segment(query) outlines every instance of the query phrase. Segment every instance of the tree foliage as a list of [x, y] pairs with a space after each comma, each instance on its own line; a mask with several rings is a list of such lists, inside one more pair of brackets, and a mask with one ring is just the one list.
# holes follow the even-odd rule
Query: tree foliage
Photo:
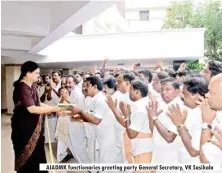
[[179, 2], [173, 2], [171, 7], [168, 11], [168, 14], [164, 23], [163, 28], [205, 28], [207, 29], [205, 33], [205, 56], [209, 58], [210, 59], [214, 59], [221, 60], [222, 58], [222, 1], [220, 0], [207, 0], [201, 3], [195, 5], [189, 0], [185, 1]]

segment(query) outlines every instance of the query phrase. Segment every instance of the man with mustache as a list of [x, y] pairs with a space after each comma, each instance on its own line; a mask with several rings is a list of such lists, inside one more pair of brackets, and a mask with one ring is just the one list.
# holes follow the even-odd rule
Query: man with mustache
[[[71, 152], [75, 158], [79, 163], [91, 163], [91, 161], [87, 153], [86, 152], [85, 139], [86, 133], [85, 135], [85, 130], [83, 122], [77, 122], [70, 118], [69, 123], [69, 146], [64, 146], [59, 140], [58, 145], [58, 153], [57, 157], [61, 159], [62, 156], [63, 158], [65, 153], [66, 154], [67, 147]], [[76, 85], [76, 80], [74, 76], [72, 75], [68, 75], [66, 79], [66, 86], [69, 92], [69, 97], [63, 98], [67, 103], [74, 104], [78, 107], [82, 109], [84, 108], [85, 100], [85, 98], [83, 94], [81, 89], [77, 86]], [[68, 157], [64, 159], [67, 160], [72, 156], [68, 156]]]

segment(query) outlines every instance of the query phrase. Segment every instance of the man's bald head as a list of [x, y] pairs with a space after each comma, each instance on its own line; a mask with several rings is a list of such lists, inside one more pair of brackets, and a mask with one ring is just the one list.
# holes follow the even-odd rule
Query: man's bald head
[[213, 77], [212, 78], [210, 83], [214, 82], [218, 83], [219, 86], [222, 87], [222, 73], [219, 74]]
[[209, 91], [206, 95], [206, 96], [208, 99], [209, 104], [211, 107], [213, 109], [217, 111], [222, 110], [222, 73], [220, 74], [219, 74], [213, 77], [210, 82], [209, 87]]

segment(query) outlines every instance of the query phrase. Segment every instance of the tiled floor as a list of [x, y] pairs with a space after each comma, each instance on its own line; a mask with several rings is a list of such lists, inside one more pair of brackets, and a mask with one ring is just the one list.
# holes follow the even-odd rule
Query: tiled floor
[[[4, 173], [15, 173], [14, 168], [14, 156], [12, 143], [10, 138], [11, 136], [11, 123], [10, 125], [11, 120], [11, 116], [2, 114], [4, 115], [1, 115], [1, 159], [1, 172]], [[56, 153], [56, 144], [52, 145], [54, 157], [55, 162], [56, 161], [56, 157], [55, 159]], [[47, 161], [49, 157], [49, 151], [47, 145], [46, 147], [46, 151]], [[76, 163], [76, 162], [73, 158], [66, 163]], [[58, 170], [57, 173], [59, 173]], [[64, 170], [63, 173], [65, 173]], [[80, 172], [83, 173], [85, 172]]]
[[12, 143], [10, 138], [11, 136], [11, 127], [10, 120], [11, 116], [5, 115], [1, 115], [1, 159], [1, 172], [4, 173], [16, 173], [12, 170], [14, 170], [14, 155]]

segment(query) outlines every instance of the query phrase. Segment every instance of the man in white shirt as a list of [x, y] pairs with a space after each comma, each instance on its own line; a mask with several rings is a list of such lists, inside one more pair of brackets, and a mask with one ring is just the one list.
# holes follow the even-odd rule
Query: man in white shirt
[[117, 90], [121, 93], [116, 98], [113, 96], [107, 96], [107, 104], [114, 114], [116, 119], [115, 122], [115, 142], [116, 146], [119, 150], [117, 157], [117, 159], [119, 162], [120, 163], [130, 163], [132, 162], [131, 158], [127, 158], [126, 156], [128, 155], [132, 155], [129, 153], [125, 153], [124, 140], [124, 133], [126, 133], [125, 126], [124, 116], [123, 115], [119, 108], [119, 103], [122, 101], [126, 103], [131, 105], [131, 101], [129, 95], [130, 88], [131, 84], [131, 81], [135, 79], [134, 78], [131, 73], [121, 73], [117, 78]]
[[211, 139], [209, 143], [205, 143], [202, 148], [203, 148], [203, 154], [207, 161], [208, 161], [212, 164], [221, 164], [222, 154], [221, 149], [222, 151], [222, 127], [221, 125], [219, 126], [220, 125], [216, 126], [215, 131], [213, 131], [214, 137], [215, 138], [217, 139]]
[[[90, 163], [92, 162], [88, 155], [86, 151], [86, 135], [85, 128], [83, 122], [77, 121], [73, 121], [70, 117], [69, 122], [69, 137], [70, 141], [69, 148], [71, 151], [76, 160], [80, 163]], [[65, 101], [72, 104], [75, 104], [75, 106], [81, 109], [83, 109], [85, 105], [85, 98], [83, 94], [81, 89], [75, 85], [75, 77], [72, 75], [68, 75], [66, 81], [66, 85], [69, 91], [70, 91], [70, 95], [69, 98], [66, 98]]]
[[52, 95], [51, 95], [52, 97], [52, 101], [54, 105], [57, 105], [59, 103], [60, 99], [60, 95], [59, 95], [58, 91], [61, 87], [61, 72], [59, 71], [53, 71], [52, 74], [52, 78], [53, 82], [55, 85], [56, 86], [52, 86]]
[[[49, 86], [47, 87], [49, 91], [47, 95], [46, 104], [52, 105], [56, 106], [59, 102], [60, 100], [58, 92], [59, 88], [61, 88], [61, 75], [60, 71], [53, 71], [52, 74], [52, 78], [53, 82], [50, 82]], [[55, 136], [57, 120], [58, 119], [56, 114], [50, 114], [48, 117], [48, 121], [49, 131], [51, 142], [52, 143], [56, 142]], [[49, 142], [48, 136], [46, 132], [46, 124], [45, 126], [45, 142]]]
[[[162, 163], [169, 164], [175, 164], [179, 162], [178, 159], [178, 155], [180, 143], [177, 138], [175, 141], [175, 139], [177, 135], [177, 129], [176, 127], [168, 116], [167, 114], [168, 108], [171, 105], [177, 103], [181, 105], [183, 105], [183, 103], [180, 98], [179, 95], [180, 92], [179, 85], [174, 78], [167, 78], [161, 81], [161, 95], [164, 101], [165, 105], [163, 105], [158, 109], [163, 112], [157, 111], [158, 107], [157, 102], [156, 100], [153, 100], [149, 103], [148, 114], [151, 130], [153, 127], [153, 156], [152, 163], [158, 164]], [[158, 171], [158, 173], [160, 172], [162, 171]]]
[[120, 104], [120, 108], [125, 118], [125, 122], [126, 130], [128, 136], [131, 140], [130, 139], [132, 158], [133, 156], [133, 163], [139, 164], [146, 163], [146, 164], [151, 163], [152, 157], [152, 133], [149, 127], [149, 122], [147, 118], [146, 105], [147, 107], [148, 100], [147, 96], [148, 92], [148, 90], [147, 86], [143, 82], [139, 80], [136, 80], [131, 82], [130, 94], [130, 98], [134, 103], [131, 107], [128, 103], [121, 102]]
[[[209, 91], [206, 95], [206, 99], [202, 98], [201, 99], [202, 103], [200, 106], [202, 113], [202, 117], [203, 121], [201, 139], [201, 149], [200, 158], [202, 163], [222, 163], [222, 152], [220, 142], [221, 144], [221, 136], [220, 131], [217, 127], [217, 129], [215, 132], [215, 127], [219, 126], [220, 128], [222, 125], [222, 99], [221, 94], [222, 96], [222, 73], [213, 77], [210, 82], [209, 87]], [[213, 135], [212, 134], [212, 130], [214, 130]], [[219, 130], [219, 134], [217, 133], [218, 129]]]
[[[115, 144], [117, 156], [115, 160], [116, 163], [124, 163], [123, 152], [122, 153], [123, 145], [122, 146], [123, 131], [124, 129], [116, 119], [115, 120]], [[119, 100], [123, 95], [120, 91], [116, 90], [116, 82], [115, 78], [111, 77], [107, 79], [103, 82], [103, 87], [108, 98], [107, 100], [109, 100], [109, 98], [113, 100], [117, 100], [117, 103]], [[118, 107], [118, 102], [117, 105]]]
[[153, 78], [151, 71], [147, 70], [142, 70], [138, 71], [139, 80], [140, 78], [144, 83], [148, 85], [149, 84], [152, 82], [152, 78]]
[[217, 76], [215, 75], [222, 73], [222, 62], [214, 60], [210, 60], [205, 66], [204, 69], [200, 72], [201, 76], [202, 74], [206, 79], [211, 80], [213, 76]]
[[163, 100], [162, 101], [161, 92], [161, 80], [165, 79], [165, 78], [169, 77], [167, 72], [163, 71], [157, 73], [153, 73], [152, 87], [149, 87], [149, 90], [152, 96], [153, 98], [154, 96], [155, 101], [156, 99], [158, 103], [161, 104]]
[[[87, 153], [92, 161], [93, 162], [97, 162], [98, 149], [96, 147], [96, 135], [95, 128], [94, 124], [88, 122], [84, 122], [85, 129], [86, 133], [86, 147]], [[84, 110], [86, 112], [90, 112], [91, 108], [92, 101], [92, 97], [88, 96], [88, 94], [86, 86], [86, 80], [84, 80], [83, 83], [82, 89], [82, 93], [83, 93], [85, 97], [85, 101]]]
[[[149, 94], [150, 94], [158, 100], [156, 101], [162, 101], [160, 94], [153, 88], [153, 75], [151, 71], [147, 70], [140, 70], [139, 72], [138, 70], [138, 75], [139, 79], [141, 79], [146, 85], [147, 83]], [[154, 74], [155, 78], [154, 81], [159, 79], [157, 79], [157, 75], [155, 72]], [[168, 75], [164, 73], [164, 75], [166, 75], [165, 77], [168, 77], [166, 76]]]
[[81, 73], [76, 73], [75, 75], [76, 81], [76, 85], [81, 89], [82, 89], [83, 79], [83, 74]]
[[195, 164], [196, 162], [196, 164], [200, 163], [199, 158], [200, 145], [201, 131], [202, 118], [200, 109], [196, 103], [199, 99], [200, 96], [205, 96], [205, 95], [208, 91], [208, 86], [209, 82], [205, 79], [202, 77], [188, 77], [183, 83], [183, 89], [182, 91], [184, 103], [189, 109], [184, 109], [184, 107], [177, 105], [173, 105], [169, 110], [168, 114], [171, 119], [173, 122], [177, 127], [178, 133], [182, 140], [183, 144], [179, 151], [179, 159], [180, 163]]
[[[52, 99], [52, 86], [50, 84], [50, 76], [48, 75], [43, 75], [44, 91], [44, 92], [40, 98], [41, 102], [47, 105], [53, 106]], [[50, 137], [50, 142], [52, 143], [56, 142], [55, 138], [55, 134], [57, 119], [56, 114], [52, 113], [51, 113], [47, 115], [48, 120], [48, 124]], [[46, 121], [44, 121], [44, 129], [45, 143], [49, 143], [49, 140], [47, 130]]]
[[87, 92], [90, 97], [92, 97], [91, 110], [89, 113], [81, 109], [76, 107], [71, 109], [72, 112], [75, 116], [75, 114], [79, 114], [82, 118], [82, 119], [95, 125], [97, 138], [99, 146], [99, 163], [114, 163], [115, 161], [116, 153], [112, 151], [115, 149], [115, 139], [114, 120], [115, 122], [114, 116], [112, 112], [106, 103], [106, 99], [104, 94], [101, 92], [103, 88], [102, 84], [98, 77], [94, 76], [91, 76], [86, 79]]

